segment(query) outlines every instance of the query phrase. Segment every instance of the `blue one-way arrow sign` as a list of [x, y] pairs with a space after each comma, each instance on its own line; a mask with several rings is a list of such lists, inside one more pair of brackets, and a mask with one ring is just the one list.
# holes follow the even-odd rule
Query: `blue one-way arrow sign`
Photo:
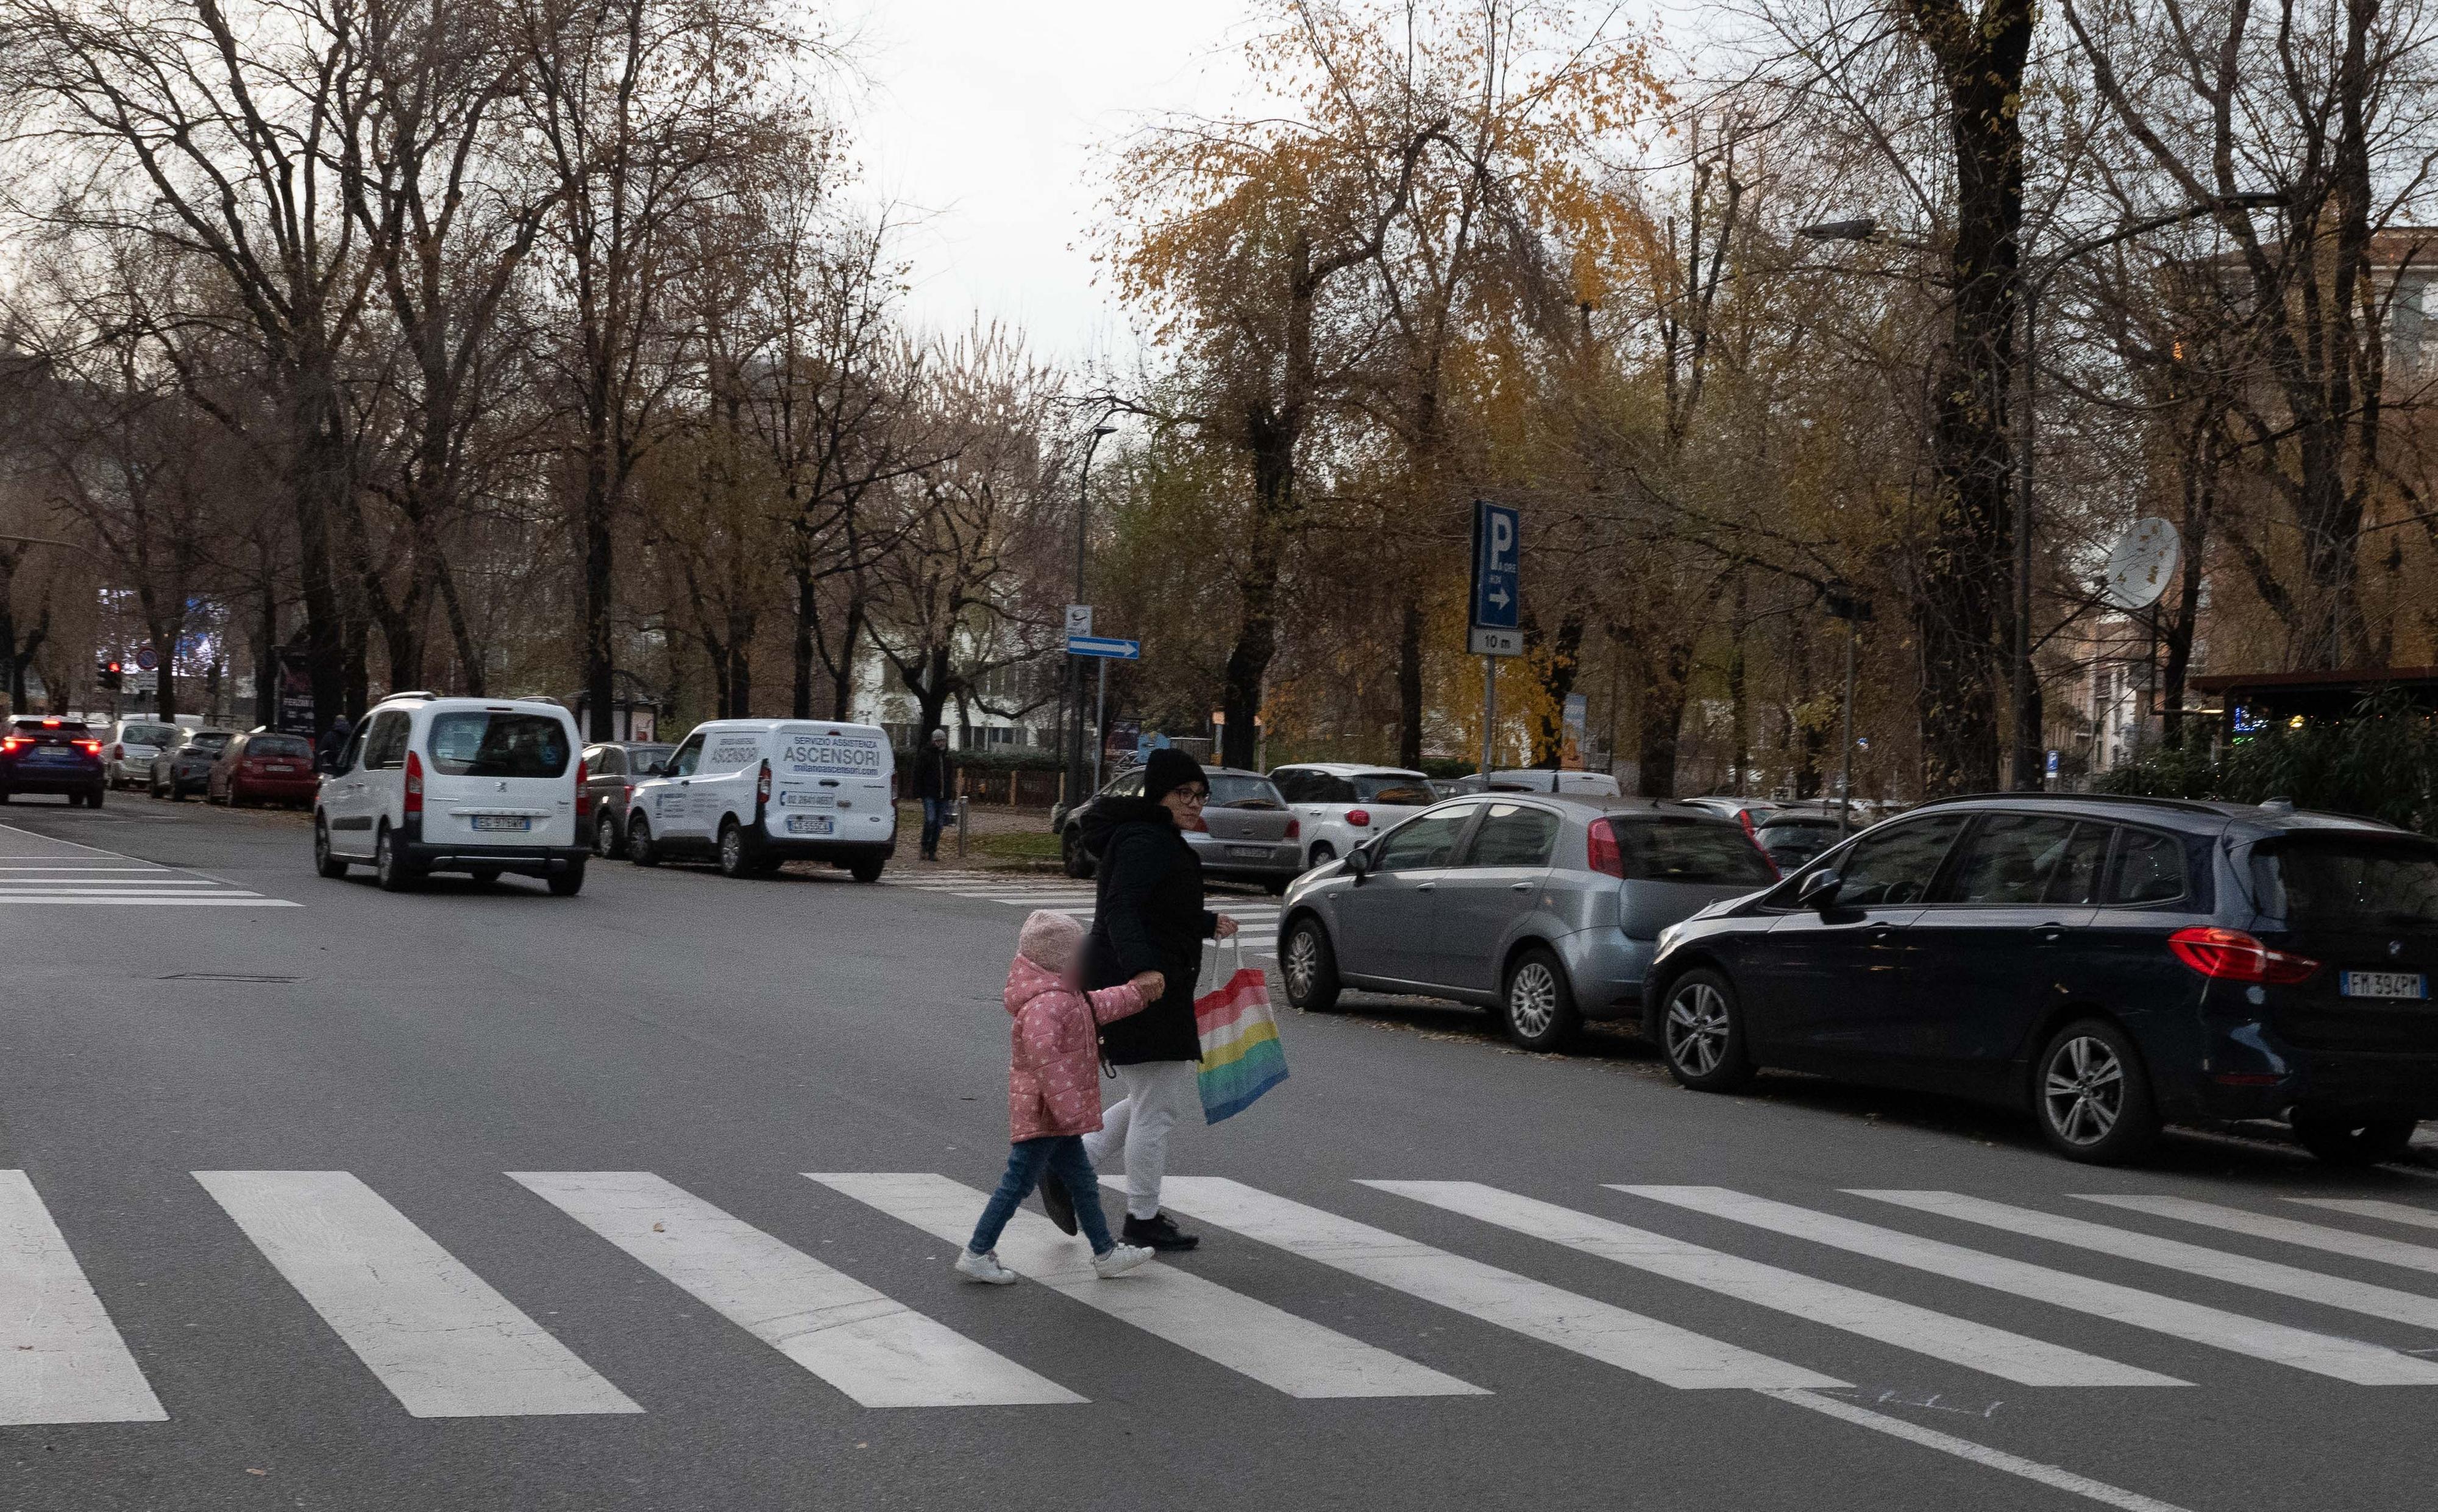
[[1140, 642], [1134, 640], [1071, 635], [1066, 639], [1069, 655], [1119, 659], [1140, 659]]
[[1472, 627], [1514, 630], [1520, 624], [1520, 533], [1517, 510], [1476, 500], [1474, 527]]

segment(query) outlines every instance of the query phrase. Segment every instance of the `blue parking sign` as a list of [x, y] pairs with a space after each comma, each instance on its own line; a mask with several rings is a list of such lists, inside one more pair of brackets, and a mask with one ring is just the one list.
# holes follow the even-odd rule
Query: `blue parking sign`
[[1473, 579], [1471, 624], [1479, 627], [1514, 630], [1520, 624], [1520, 526], [1518, 510], [1476, 500], [1474, 525]]

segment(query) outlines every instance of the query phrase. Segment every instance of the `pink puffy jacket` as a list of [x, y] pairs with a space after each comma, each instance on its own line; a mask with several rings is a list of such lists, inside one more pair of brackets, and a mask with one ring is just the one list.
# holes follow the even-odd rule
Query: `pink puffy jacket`
[[1098, 1025], [1139, 1013], [1146, 1005], [1140, 992], [1126, 984], [1084, 994], [1069, 987], [1060, 976], [1019, 954], [1013, 962], [1002, 999], [1013, 1019], [1010, 1084], [1011, 1139], [1016, 1141], [1088, 1133], [1102, 1129]]

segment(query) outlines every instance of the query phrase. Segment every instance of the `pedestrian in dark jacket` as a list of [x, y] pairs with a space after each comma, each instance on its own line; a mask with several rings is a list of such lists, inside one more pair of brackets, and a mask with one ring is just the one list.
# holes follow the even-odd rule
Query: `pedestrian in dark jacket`
[[923, 816], [921, 856], [923, 860], [937, 862], [941, 833], [954, 803], [955, 776], [945, 729], [935, 729], [914, 758], [913, 795], [921, 801]]
[[350, 721], [341, 716], [323, 733], [316, 754], [316, 769], [324, 773], [336, 773], [338, 757], [343, 754], [352, 731]]
[[[1200, 1050], [1192, 1006], [1203, 939], [1236, 934], [1236, 923], [1205, 908], [1200, 862], [1181, 831], [1199, 828], [1210, 786], [1199, 764], [1183, 752], [1160, 748], [1150, 755], [1142, 798], [1100, 800], [1086, 816], [1083, 845], [1096, 857], [1099, 880], [1086, 985], [1096, 988], [1116, 985], [1142, 972], [1157, 971], [1166, 979], [1163, 994], [1141, 1013], [1104, 1026], [1101, 1044], [1126, 1097], [1104, 1112], [1104, 1128], [1086, 1137], [1086, 1150], [1097, 1168], [1112, 1150], [1123, 1150], [1128, 1192], [1124, 1241], [1165, 1251], [1190, 1250], [1199, 1241], [1159, 1210], [1170, 1133], [1179, 1118], [1200, 1108], [1195, 1078]], [[1058, 1218], [1067, 1193], [1045, 1190], [1045, 1202]]]

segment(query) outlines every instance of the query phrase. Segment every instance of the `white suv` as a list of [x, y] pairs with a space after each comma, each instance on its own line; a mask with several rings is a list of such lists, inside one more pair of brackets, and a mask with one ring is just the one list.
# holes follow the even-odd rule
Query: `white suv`
[[432, 870], [463, 871], [485, 883], [509, 871], [544, 879], [553, 894], [571, 897], [580, 890], [591, 853], [588, 797], [575, 721], [562, 706], [542, 700], [448, 697], [414, 692], [393, 695], [365, 714], [322, 785], [314, 808], [315, 866], [324, 877], [344, 877], [351, 864], [371, 863], [384, 890], [402, 890]]
[[876, 883], [896, 847], [895, 760], [888, 732], [870, 725], [774, 719], [733, 719], [702, 723], [672, 752], [659, 775], [633, 784], [626, 824], [628, 859], [645, 867], [682, 855], [709, 855], [729, 877], [767, 876], [790, 858], [825, 861], [848, 870], [857, 882]]
[[1298, 818], [1306, 846], [1305, 864], [1308, 869], [1334, 859], [1439, 800], [1425, 777], [1419, 772], [1357, 764], [1313, 763], [1277, 767], [1268, 774]]

